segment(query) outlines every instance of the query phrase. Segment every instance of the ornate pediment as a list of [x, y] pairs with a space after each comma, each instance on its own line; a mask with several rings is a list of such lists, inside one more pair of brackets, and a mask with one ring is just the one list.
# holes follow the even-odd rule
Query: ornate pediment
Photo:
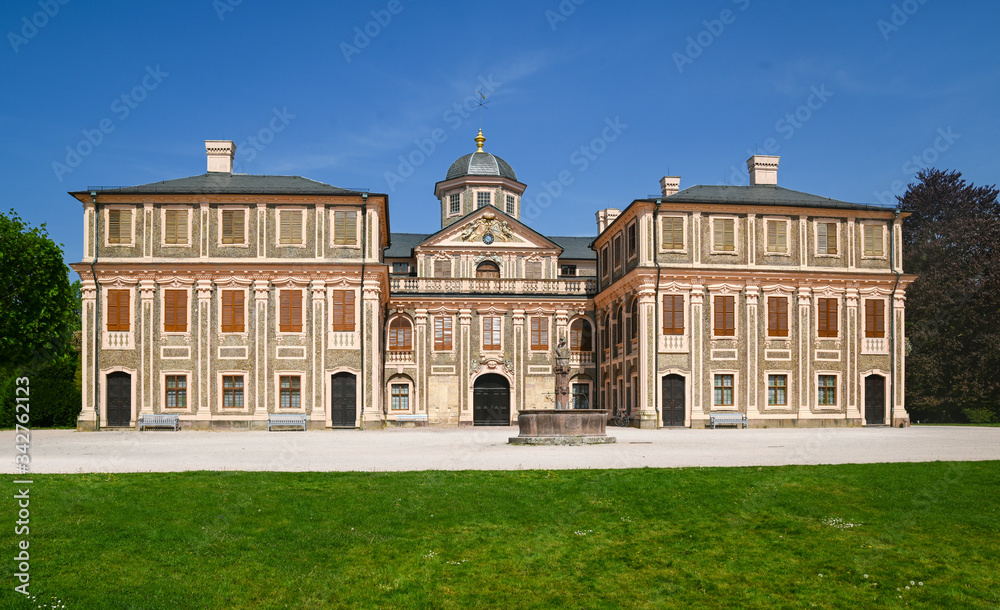
[[486, 206], [429, 237], [415, 247], [416, 253], [430, 254], [436, 250], [453, 251], [488, 247], [492, 249], [506, 250], [510, 249], [521, 250], [532, 249], [554, 251], [559, 251], [561, 247], [517, 220], [504, 214], [491, 206]]
[[499, 218], [494, 213], [487, 213], [465, 225], [460, 236], [461, 240], [467, 242], [481, 241], [488, 245], [495, 242], [510, 242], [514, 236], [507, 220]]

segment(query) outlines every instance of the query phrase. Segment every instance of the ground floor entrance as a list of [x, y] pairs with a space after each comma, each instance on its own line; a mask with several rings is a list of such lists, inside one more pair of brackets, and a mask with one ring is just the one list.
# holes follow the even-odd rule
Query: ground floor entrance
[[331, 426], [336, 427], [355, 427], [357, 423], [356, 390], [356, 375], [349, 373], [337, 373], [332, 376], [331, 383]]
[[127, 427], [131, 425], [131, 415], [132, 411], [131, 398], [131, 375], [124, 372], [114, 372], [107, 375], [107, 426], [112, 427]]
[[495, 374], [487, 374], [476, 379], [473, 391], [473, 410], [474, 426], [505, 426], [510, 425], [510, 390], [509, 383], [505, 377]]
[[662, 425], [666, 427], [673, 427], [684, 426], [685, 420], [685, 381], [683, 377], [679, 375], [674, 374], [663, 377], [662, 382]]
[[865, 376], [865, 425], [881, 425], [885, 424], [885, 377], [875, 374]]

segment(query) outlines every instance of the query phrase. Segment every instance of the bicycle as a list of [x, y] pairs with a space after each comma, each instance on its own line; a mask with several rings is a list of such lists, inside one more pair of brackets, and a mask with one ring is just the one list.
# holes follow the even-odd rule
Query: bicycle
[[631, 424], [629, 414], [623, 410], [618, 410], [613, 417], [613, 422], [616, 426], [621, 427], [630, 427]]

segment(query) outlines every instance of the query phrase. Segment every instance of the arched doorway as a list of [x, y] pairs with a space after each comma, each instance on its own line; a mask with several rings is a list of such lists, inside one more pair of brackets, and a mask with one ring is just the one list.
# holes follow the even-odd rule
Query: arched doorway
[[872, 374], [865, 377], [865, 425], [885, 425], [885, 377], [877, 374]]
[[510, 425], [510, 392], [509, 383], [505, 377], [497, 374], [488, 374], [477, 378], [474, 384], [473, 401], [474, 426], [505, 426]]
[[355, 427], [357, 418], [356, 399], [356, 376], [350, 373], [342, 372], [333, 375], [331, 381], [331, 426], [336, 427]]
[[685, 382], [684, 377], [674, 374], [663, 377], [662, 382], [662, 412], [663, 426], [684, 426], [685, 420]]
[[127, 427], [131, 425], [131, 375], [124, 372], [114, 372], [107, 375], [107, 402], [106, 407], [107, 423], [108, 427]]

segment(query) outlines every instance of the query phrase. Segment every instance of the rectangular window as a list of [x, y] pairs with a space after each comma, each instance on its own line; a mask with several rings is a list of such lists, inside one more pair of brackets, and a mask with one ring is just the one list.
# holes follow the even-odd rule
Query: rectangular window
[[827, 222], [819, 222], [817, 225], [817, 254], [832, 255], [837, 255], [837, 223]]
[[186, 408], [186, 375], [166, 375], [166, 385], [165, 408]]
[[818, 405], [834, 406], [837, 404], [836, 395], [836, 375], [818, 375]]
[[626, 231], [627, 249], [627, 258], [630, 260], [637, 256], [636, 239], [637, 224], [634, 222], [628, 226]]
[[768, 375], [768, 406], [783, 406], [787, 405], [787, 375]]
[[788, 222], [781, 220], [767, 220], [767, 251], [770, 253], [786, 253], [788, 249], [787, 244], [787, 232]]
[[662, 249], [669, 250], [684, 250], [684, 219], [680, 217], [666, 217], [662, 219]]
[[439, 278], [446, 278], [451, 277], [451, 261], [446, 259], [434, 259], [434, 277]]
[[108, 244], [131, 244], [131, 224], [132, 210], [114, 210], [108, 210]]
[[244, 302], [245, 296], [244, 291], [240, 290], [221, 290], [222, 314], [222, 319], [221, 324], [223, 333], [234, 332], [243, 333], [245, 328], [244, 324], [245, 314]]
[[514, 195], [506, 195], [506, 213], [511, 216], [515, 216], [516, 206], [516, 201]]
[[477, 208], [482, 208], [491, 205], [492, 199], [491, 197], [492, 193], [488, 192], [477, 192]]
[[589, 391], [590, 389], [589, 384], [575, 383], [572, 387], [572, 404], [574, 409], [590, 409]]
[[885, 312], [884, 301], [880, 299], [865, 299], [865, 336], [881, 338], [885, 336]]
[[281, 210], [279, 213], [279, 242], [283, 245], [300, 245], [303, 243], [302, 222], [303, 213], [299, 210]]
[[187, 233], [188, 210], [165, 210], [164, 215], [165, 221], [163, 231], [164, 243], [169, 244], [188, 244]]
[[495, 316], [483, 317], [483, 349], [496, 351], [502, 349], [501, 338], [502, 318]]
[[244, 405], [244, 394], [243, 392], [244, 380], [242, 375], [225, 375], [223, 378], [223, 408], [242, 408]]
[[683, 335], [685, 331], [684, 328], [684, 295], [665, 295], [663, 298], [663, 333], [666, 335]]
[[187, 332], [187, 290], [164, 290], [164, 310], [163, 314], [164, 328], [164, 332]]
[[600, 259], [601, 273], [602, 277], [607, 278], [609, 269], [608, 260], [609, 253], [607, 246], [602, 250]]
[[280, 408], [301, 408], [301, 378], [298, 376], [279, 376], [280, 394]]
[[525, 263], [526, 271], [526, 275], [527, 279], [542, 279], [542, 263], [539, 261], [530, 261]]
[[768, 336], [775, 337], [788, 337], [788, 297], [768, 297]]
[[452, 194], [449, 198], [449, 214], [454, 215], [460, 213], [460, 194]]
[[451, 316], [438, 316], [434, 318], [434, 349], [440, 351], [449, 351], [453, 349], [453, 320]]
[[863, 227], [864, 249], [864, 255], [872, 257], [884, 257], [883, 229], [881, 225], [864, 224]]
[[817, 325], [819, 337], [838, 337], [838, 300], [833, 298], [820, 298], [818, 301], [818, 323]]
[[357, 235], [357, 223], [358, 211], [335, 210], [334, 213], [334, 246], [354, 246], [358, 244]]
[[613, 272], [622, 272], [622, 236], [620, 232], [613, 238]]
[[577, 269], [576, 265], [560, 265], [560, 276], [568, 276], [575, 277], [577, 274]]
[[714, 404], [717, 406], [734, 406], [734, 391], [733, 382], [734, 376], [731, 374], [716, 374], [714, 377]]
[[392, 273], [398, 275], [404, 275], [409, 274], [409, 263], [405, 262], [392, 262]]
[[531, 317], [530, 321], [531, 335], [530, 341], [532, 350], [548, 350], [548, 323], [549, 321], [547, 317]]
[[719, 218], [713, 220], [714, 230], [714, 250], [724, 252], [735, 252], [735, 219], [729, 218]]
[[297, 333], [302, 332], [302, 291], [297, 289], [279, 291], [279, 332]]
[[408, 384], [391, 384], [391, 408], [395, 411], [402, 411], [409, 410], [409, 388]]
[[735, 336], [735, 296], [714, 296], [714, 303], [715, 310], [714, 315], [715, 320], [714, 333], [717, 336]]
[[130, 291], [126, 289], [124, 290], [107, 290], [107, 331], [125, 332], [130, 330]]
[[222, 210], [222, 244], [227, 245], [242, 245], [245, 241], [245, 214], [244, 210]]
[[332, 293], [333, 311], [332, 316], [332, 331], [355, 331], [355, 295], [354, 291], [348, 290], [334, 290]]

